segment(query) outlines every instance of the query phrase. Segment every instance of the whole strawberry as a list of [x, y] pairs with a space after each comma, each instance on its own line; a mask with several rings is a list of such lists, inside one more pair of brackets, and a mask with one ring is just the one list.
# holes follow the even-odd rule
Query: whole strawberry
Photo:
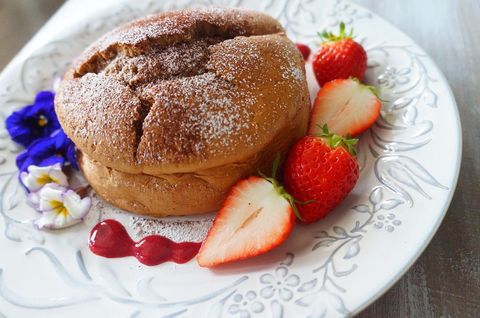
[[306, 136], [301, 139], [293, 146], [285, 163], [284, 176], [284, 184], [287, 191], [294, 197], [297, 202], [302, 202], [296, 205], [303, 223], [313, 223], [324, 217], [345, 198], [355, 185], [359, 176], [359, 167], [355, 155], [354, 146], [358, 140], [342, 137], [329, 133], [326, 124], [321, 134], [317, 136]]
[[353, 29], [347, 34], [345, 31], [345, 25], [342, 21], [340, 25], [340, 34], [336, 35], [325, 31], [319, 35], [323, 40], [322, 44], [313, 57], [312, 65], [315, 76], [320, 86], [334, 79], [346, 79], [350, 77], [354, 77], [363, 80], [367, 65], [367, 54], [361, 45], [353, 40], [352, 35]]
[[304, 61], [307, 61], [311, 53], [311, 52], [310, 48], [306, 45], [301, 43], [296, 43], [296, 47], [301, 54], [302, 54]]

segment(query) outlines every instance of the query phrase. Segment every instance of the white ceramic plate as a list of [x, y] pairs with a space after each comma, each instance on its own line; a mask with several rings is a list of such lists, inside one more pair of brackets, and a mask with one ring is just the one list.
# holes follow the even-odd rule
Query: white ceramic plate
[[[113, 217], [125, 224], [133, 236], [139, 237], [147, 233], [161, 233], [177, 239], [200, 239], [209, 225], [211, 216], [181, 219], [147, 220], [116, 210], [97, 199], [85, 223], [65, 230], [54, 232], [38, 232], [22, 221], [32, 218], [36, 213], [25, 204], [25, 195], [18, 183], [14, 160], [19, 148], [11, 142], [4, 128], [4, 118], [13, 110], [30, 102], [37, 91], [50, 88], [53, 79], [65, 70], [69, 62], [90, 42], [119, 23], [148, 13], [200, 4], [192, 0], [140, 1], [109, 7], [70, 29], [59, 31], [49, 42], [25, 58], [18, 60], [0, 77], [0, 317], [286, 317], [324, 317], [347, 316], [357, 313], [389, 288], [403, 274], [422, 252], [437, 229], [448, 207], [457, 180], [461, 150], [461, 129], [455, 102], [447, 82], [430, 58], [408, 37], [374, 14], [349, 2], [300, 0], [264, 1], [232, 0], [203, 0], [202, 5], [216, 4], [261, 9], [278, 18], [295, 41], [315, 45], [317, 31], [327, 28], [336, 30], [341, 20], [354, 28], [369, 55], [368, 81], [377, 87], [384, 102], [382, 119], [361, 138], [359, 157], [362, 169], [360, 181], [354, 190], [336, 211], [317, 224], [297, 227], [287, 242], [273, 252], [258, 258], [213, 271], [198, 267], [194, 260], [184, 265], [169, 263], [154, 267], [141, 266], [134, 258], [108, 260], [92, 255], [87, 246], [88, 232], [99, 219]], [[309, 73], [312, 95], [318, 89]]]

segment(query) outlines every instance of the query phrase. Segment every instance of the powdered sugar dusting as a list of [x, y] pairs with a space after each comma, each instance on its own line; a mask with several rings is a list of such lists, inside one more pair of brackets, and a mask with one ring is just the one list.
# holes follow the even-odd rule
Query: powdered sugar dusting
[[[231, 157], [242, 148], [247, 153], [259, 143], [264, 144], [274, 130], [270, 128], [285, 110], [285, 103], [279, 99], [269, 106], [258, 101], [265, 86], [255, 79], [271, 71], [262, 69], [263, 62], [273, 56], [278, 65], [273, 67], [277, 75], [280, 70], [283, 82], [295, 81], [295, 85], [304, 80], [302, 70], [298, 69], [298, 61], [293, 59], [283, 66], [284, 55], [295, 49], [286, 45], [281, 26], [271, 17], [247, 11], [215, 8], [210, 9], [169, 12], [135, 21], [116, 29], [105, 36], [92, 46], [72, 73], [76, 83], [63, 95], [60, 104], [69, 104], [62, 117], [77, 118], [72, 138], [79, 148], [94, 159], [118, 169], [136, 166], [140, 172], [163, 163], [176, 164]], [[256, 46], [263, 41], [245, 39], [265, 36], [267, 45], [276, 38], [283, 38], [269, 51]], [[236, 65], [222, 71], [215, 68], [225, 66], [220, 63], [212, 67], [211, 59], [213, 54], [224, 55], [222, 63], [230, 63]], [[271, 91], [279, 90], [277, 96], [284, 93], [282, 87], [272, 83]], [[259, 122], [270, 115], [270, 122]], [[106, 148], [111, 153], [103, 153], [99, 148]], [[124, 121], [112, 120], [120, 116]], [[101, 106], [104, 112], [95, 111]], [[123, 151], [122, 145], [126, 145], [127, 151]]]
[[[238, 142], [250, 142], [255, 136], [244, 133], [255, 129], [255, 123], [250, 119], [253, 115], [252, 109], [256, 103], [256, 98], [246, 92], [238, 90], [230, 83], [209, 72], [197, 76], [177, 78], [149, 85], [144, 90], [144, 94], [151, 97], [155, 102], [149, 114], [144, 122], [144, 134], [138, 150], [139, 161], [160, 161], [176, 156], [177, 160], [183, 157], [200, 156], [206, 151], [211, 154], [215, 154], [219, 149], [226, 150], [237, 145]], [[164, 127], [167, 122], [169, 127]]]
[[139, 86], [160, 80], [165, 80], [180, 77], [188, 77], [203, 74], [209, 57], [209, 46], [222, 40], [218, 38], [205, 38], [207, 39], [196, 40], [192, 42], [176, 44], [165, 48], [153, 48], [142, 54], [131, 57], [123, 54], [117, 55], [105, 68], [102, 73], [106, 75], [115, 77], [124, 82], [134, 90]]
[[86, 74], [85, 76], [69, 81], [63, 81], [59, 92], [56, 97], [55, 109], [63, 128], [67, 134], [81, 150], [94, 157], [102, 157], [109, 161], [117, 161], [129, 165], [134, 164], [134, 154], [136, 150], [135, 137], [135, 122], [140, 119], [141, 109], [141, 102], [130, 89], [114, 78], [95, 74]]
[[[57, 95], [60, 120], [66, 131], [82, 152], [112, 169], [132, 173], [147, 173], [153, 175], [169, 173], [181, 178], [185, 171], [203, 172], [222, 164], [227, 165], [255, 155], [265, 147], [293, 117], [295, 110], [305, 105], [303, 61], [291, 53], [299, 55], [291, 42], [286, 38], [280, 25], [272, 18], [256, 13], [224, 9], [171, 12], [139, 20], [117, 29], [92, 46], [69, 74]], [[161, 234], [178, 241], [197, 241], [202, 239], [211, 223], [211, 217], [156, 219], [129, 215], [128, 223], [136, 239], [151, 234]], [[125, 214], [96, 198], [95, 208], [100, 210], [100, 218], [112, 217], [118, 219]], [[202, 177], [200, 184], [210, 194], [216, 185]], [[156, 187], [155, 182], [150, 182], [145, 187]], [[177, 183], [173, 181], [170, 188], [176, 189]], [[135, 201], [129, 205], [135, 210]]]
[[92, 227], [99, 222], [108, 219], [114, 219], [125, 225], [133, 239], [137, 241], [149, 235], [162, 235], [176, 242], [198, 242], [203, 241], [212, 223], [214, 217], [213, 213], [194, 216], [157, 218], [135, 215], [115, 207], [106, 202], [93, 191], [91, 192], [92, 203], [91, 211], [87, 216], [85, 223]]
[[176, 242], [183, 242], [187, 241], [194, 242], [199, 242], [203, 241], [212, 223], [213, 216], [209, 215], [208, 216], [190, 217], [184, 217], [164, 218], [160, 219], [132, 216], [130, 223], [130, 228], [133, 232], [133, 235], [138, 238], [142, 238], [148, 235], [153, 235], [155, 234], [164, 236]]

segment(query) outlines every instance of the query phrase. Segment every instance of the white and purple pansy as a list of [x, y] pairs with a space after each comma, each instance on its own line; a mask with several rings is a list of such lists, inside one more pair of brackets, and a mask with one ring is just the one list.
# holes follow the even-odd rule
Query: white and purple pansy
[[28, 192], [28, 203], [34, 207], [41, 216], [32, 222], [39, 229], [58, 229], [68, 227], [80, 222], [90, 209], [91, 201], [89, 197], [82, 198], [77, 192], [69, 188], [68, 178], [63, 171], [64, 165], [69, 165], [78, 171], [75, 155], [75, 146], [62, 129], [58, 121], [54, 107], [54, 101], [55, 93], [50, 91], [42, 91], [37, 94], [34, 103], [26, 106], [6, 117], [6, 128], [12, 139], [27, 148], [16, 157], [16, 164], [20, 171], [20, 180]]
[[54, 183], [61, 186], [68, 187], [69, 184], [66, 176], [62, 170], [62, 166], [59, 162], [55, 164], [50, 166], [42, 167], [31, 165], [27, 168], [27, 171], [20, 172], [20, 178], [23, 185], [27, 188], [29, 192], [35, 192], [41, 189], [45, 185], [50, 183]]
[[48, 183], [42, 187], [38, 192], [31, 192], [28, 196], [28, 202], [42, 215], [37, 219], [32, 222], [37, 228], [41, 229], [45, 228], [52, 229], [58, 229], [68, 227], [82, 221], [82, 220], [87, 214], [91, 206], [91, 200], [89, 197], [81, 198], [80, 195], [73, 190], [59, 185], [55, 183]]

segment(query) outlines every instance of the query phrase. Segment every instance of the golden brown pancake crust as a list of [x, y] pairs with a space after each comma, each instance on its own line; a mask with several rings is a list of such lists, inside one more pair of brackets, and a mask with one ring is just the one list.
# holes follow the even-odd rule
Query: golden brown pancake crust
[[[260, 165], [269, 166], [276, 151], [284, 152], [298, 138], [305, 133], [308, 118], [309, 102], [303, 59], [276, 20], [262, 13], [235, 9], [198, 9], [162, 13], [134, 21], [118, 28], [107, 34], [91, 45], [75, 62], [64, 78], [56, 96], [55, 107], [62, 127], [84, 155], [80, 161], [84, 173], [95, 189], [108, 201], [130, 211], [158, 215], [201, 213], [217, 208], [229, 187], [240, 178], [255, 172]], [[177, 196], [189, 198], [182, 201], [174, 200]], [[141, 197], [143, 193], [157, 198]], [[170, 191], [166, 184], [177, 189]]]

